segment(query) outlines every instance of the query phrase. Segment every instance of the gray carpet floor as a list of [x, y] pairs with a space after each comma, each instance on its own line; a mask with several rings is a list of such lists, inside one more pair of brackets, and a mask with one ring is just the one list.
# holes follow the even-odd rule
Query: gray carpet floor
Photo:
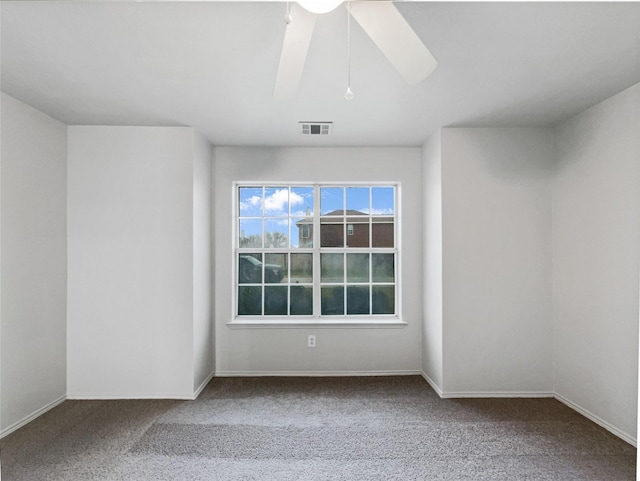
[[148, 480], [269, 480], [452, 480], [501, 480], [622, 481], [635, 479], [636, 449], [553, 399], [486, 399], [442, 400], [419, 376], [398, 377], [326, 378], [215, 378], [196, 401], [68, 401], [0, 441], [3, 481]]

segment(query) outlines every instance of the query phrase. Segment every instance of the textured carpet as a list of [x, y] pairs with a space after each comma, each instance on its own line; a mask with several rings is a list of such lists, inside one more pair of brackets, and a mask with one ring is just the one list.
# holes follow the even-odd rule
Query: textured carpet
[[511, 399], [441, 400], [420, 377], [378, 377], [374, 378], [219, 378], [212, 381], [197, 401], [68, 401], [0, 442], [3, 481], [110, 480], [274, 480], [501, 480], [622, 481], [635, 479], [636, 449], [553, 399]]

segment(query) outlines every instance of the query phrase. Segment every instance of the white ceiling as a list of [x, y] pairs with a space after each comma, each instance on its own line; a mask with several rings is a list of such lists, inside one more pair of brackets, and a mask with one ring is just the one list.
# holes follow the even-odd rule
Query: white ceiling
[[[285, 28], [285, 2], [142, 2], [2, 1], [1, 6], [1, 90], [69, 124], [130, 125], [189, 125], [204, 133], [214, 145], [243, 145], [418, 146], [440, 126], [537, 126], [554, 124], [640, 81], [640, 3], [510, 3], [404, 2], [395, 4], [440, 63], [435, 73], [417, 86], [408, 86], [357, 24], [352, 22], [352, 88], [356, 97], [350, 101], [343, 99], [347, 84], [346, 13], [344, 6], [318, 19], [297, 97], [284, 101], [273, 101], [272, 94]], [[332, 136], [301, 136], [297, 124], [299, 120], [334, 121]]]

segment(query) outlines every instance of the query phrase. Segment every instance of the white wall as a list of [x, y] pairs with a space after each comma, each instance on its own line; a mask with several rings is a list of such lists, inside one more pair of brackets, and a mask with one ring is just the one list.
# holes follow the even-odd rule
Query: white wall
[[638, 276], [640, 269], [640, 83], [557, 126], [555, 154], [557, 161], [553, 193], [553, 252], [555, 383], [558, 394], [630, 438], [635, 440], [637, 417], [638, 319]]
[[424, 241], [423, 250], [425, 300], [423, 304], [423, 372], [438, 392], [442, 392], [443, 385], [443, 275], [442, 254], [443, 250], [442, 239], [442, 173], [441, 130], [427, 140], [423, 147], [423, 169]]
[[444, 360], [443, 389], [447, 395], [543, 393], [552, 393], [551, 260], [551, 189], [552, 133], [549, 129], [484, 128], [480, 129], [454, 128], [441, 130], [442, 174], [443, 267], [443, 346]]
[[198, 390], [207, 381], [214, 371], [213, 356], [213, 331], [211, 298], [212, 300], [212, 219], [211, 215], [212, 207], [212, 196], [211, 189], [212, 179], [211, 144], [202, 136], [196, 133], [193, 138], [194, 142], [193, 185], [193, 315], [194, 391]]
[[[81, 127], [69, 127], [68, 196], [69, 273], [68, 280], [68, 396], [75, 398], [145, 397], [188, 398], [193, 396], [195, 377], [202, 380], [207, 354], [200, 347], [210, 341], [193, 337], [207, 334], [203, 325], [206, 314], [208, 284], [206, 268], [194, 272], [194, 260], [207, 260], [201, 241], [206, 238], [206, 226], [195, 237], [193, 222], [203, 216], [201, 205], [207, 195], [201, 140], [196, 143], [193, 129], [168, 127]], [[193, 288], [196, 280], [205, 284], [204, 288]], [[197, 360], [193, 349], [198, 345]]]
[[7, 433], [24, 421], [64, 398], [66, 391], [66, 276], [67, 272], [66, 199], [66, 172], [67, 134], [65, 125], [2, 92], [1, 103], [2, 140], [1, 145], [1, 287], [1, 399], [1, 432]]
[[[215, 205], [216, 367], [217, 375], [243, 374], [328, 373], [371, 373], [380, 372], [417, 373], [421, 371], [422, 274], [422, 231], [421, 150], [416, 148], [235, 148], [215, 148]], [[234, 181], [314, 182], [331, 181], [401, 181], [402, 225], [402, 317], [408, 326], [397, 328], [229, 328], [226, 324], [232, 320], [232, 258], [232, 206]], [[317, 334], [317, 349], [306, 348], [307, 334]]]

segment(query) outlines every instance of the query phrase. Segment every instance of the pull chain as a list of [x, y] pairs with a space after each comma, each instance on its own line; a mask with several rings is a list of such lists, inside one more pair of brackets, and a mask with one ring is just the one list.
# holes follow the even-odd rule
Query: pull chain
[[287, 25], [291, 23], [292, 19], [292, 17], [290, 11], [290, 3], [288, 2], [286, 2], [286, 7], [285, 22]]
[[345, 99], [352, 100], [354, 97], [353, 91], [351, 89], [351, 55], [350, 26], [351, 22], [350, 5], [350, 0], [347, 0], [347, 45], [348, 67], [348, 86], [347, 90], [345, 94]]

